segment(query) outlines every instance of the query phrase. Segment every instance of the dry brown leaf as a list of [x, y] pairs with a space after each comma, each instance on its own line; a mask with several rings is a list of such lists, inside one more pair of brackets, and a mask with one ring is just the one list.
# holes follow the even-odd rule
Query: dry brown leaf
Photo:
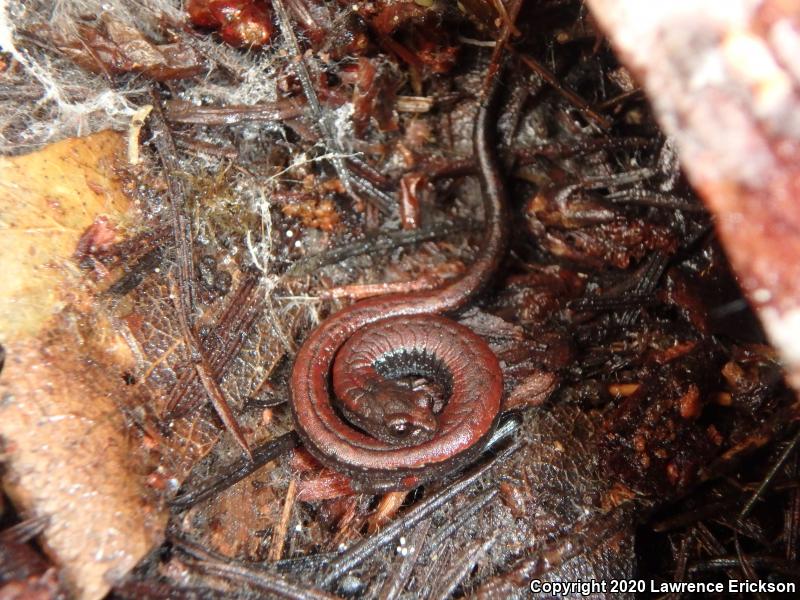
[[31, 34], [54, 45], [79, 66], [91, 72], [106, 75], [117, 75], [130, 72], [141, 73], [158, 81], [166, 81], [191, 77], [202, 72], [204, 67], [202, 59], [192, 48], [179, 42], [158, 44], [135, 28], [104, 14], [96, 24], [80, 24], [74, 32], [64, 33], [45, 25], [35, 26]]
[[86, 138], [66, 140], [31, 155], [0, 159], [0, 272], [0, 337], [8, 355], [0, 380], [0, 428], [6, 459], [2, 485], [24, 516], [49, 516], [49, 522], [41, 541], [76, 597], [88, 599], [104, 597], [111, 585], [133, 567], [160, 537], [166, 516], [143, 483], [146, 469], [119, 408], [129, 402], [136, 389], [123, 384], [123, 374], [135, 364], [132, 353], [94, 297], [92, 282], [82, 275], [73, 258], [84, 234], [101, 218], [116, 232], [126, 225], [128, 204], [114, 173], [115, 162], [124, 155], [124, 137], [112, 132], [103, 132]]

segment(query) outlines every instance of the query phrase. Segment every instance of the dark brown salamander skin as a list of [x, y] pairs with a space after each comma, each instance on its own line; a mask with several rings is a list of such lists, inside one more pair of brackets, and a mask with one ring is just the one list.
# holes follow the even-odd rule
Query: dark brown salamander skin
[[[324, 465], [351, 476], [355, 490], [374, 491], [410, 489], [468, 463], [480, 452], [495, 423], [501, 406], [502, 375], [497, 359], [483, 340], [468, 329], [439, 315], [457, 311], [469, 303], [489, 282], [505, 253], [507, 237], [507, 211], [505, 194], [495, 157], [490, 112], [498, 85], [496, 72], [476, 115], [473, 138], [482, 189], [486, 229], [479, 257], [462, 277], [439, 290], [386, 296], [361, 301], [327, 319], [310, 335], [297, 354], [291, 377], [291, 407], [296, 429], [307, 449]], [[405, 352], [412, 356], [423, 356], [442, 366], [450, 378], [450, 398], [432, 424], [425, 412], [393, 411], [391, 394], [376, 393], [372, 382], [364, 380], [366, 371], [347, 378], [349, 368], [364, 367], [364, 352], [376, 351], [375, 359], [388, 349], [390, 354]], [[340, 417], [332, 404], [329, 376], [332, 370], [342, 389], [351, 388], [341, 407], [350, 420], [383, 440], [361, 432]], [[372, 350], [354, 342], [343, 360], [336, 354], [357, 333]], [[415, 431], [392, 431], [392, 418], [396, 415]], [[385, 403], [370, 414], [368, 402]], [[384, 338], [379, 349], [375, 344], [377, 338]], [[402, 434], [410, 435], [404, 443]]]

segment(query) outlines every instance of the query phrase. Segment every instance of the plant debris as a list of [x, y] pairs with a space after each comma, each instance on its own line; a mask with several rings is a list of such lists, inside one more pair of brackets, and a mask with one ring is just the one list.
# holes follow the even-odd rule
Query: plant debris
[[43, 26], [36, 29], [35, 33], [38, 39], [51, 41], [65, 56], [87, 71], [108, 76], [131, 72], [141, 73], [157, 81], [187, 78], [198, 74], [204, 70], [202, 59], [191, 47], [179, 42], [174, 43], [156, 44], [146, 38], [143, 33], [106, 15], [101, 15], [100, 21], [95, 25], [81, 24], [73, 37], [62, 35], [50, 28]]
[[[661, 132], [637, 79], [618, 60], [583, 2], [572, 0], [431, 2], [427, 1], [207, 0], [186, 3], [77, 0], [55, 4], [10, 2], [0, 17], [2, 142], [30, 179], [52, 175], [54, 159], [36, 163], [60, 151], [71, 183], [29, 196], [9, 190], [2, 221], [7, 278], [0, 283], [3, 487], [11, 501], [0, 519], [0, 596], [34, 589], [44, 597], [173, 597], [531, 597], [528, 580], [649, 579], [657, 582], [750, 579], [800, 583], [797, 561], [800, 515], [795, 394], [784, 384], [782, 364], [738, 288], [712, 221], [679, 169], [677, 146]], [[355, 495], [346, 477], [321, 467], [299, 445], [286, 404], [287, 378], [296, 348], [318, 321], [353, 298], [434, 287], [469, 266], [482, 227], [471, 137], [477, 94], [494, 45], [508, 48], [496, 139], [512, 204], [511, 250], [494, 285], [458, 320], [486, 339], [504, 368], [506, 411], [493, 446], [466, 470], [405, 494]], [[113, 161], [113, 178], [124, 211], [94, 208], [106, 188], [94, 178], [123, 142], [106, 127], [128, 132], [134, 113], [147, 105], [153, 109], [135, 124], [138, 162]], [[78, 481], [97, 503], [61, 503], [63, 482]], [[70, 152], [103, 140], [107, 145], [89, 160], [70, 161]], [[34, 517], [39, 548], [11, 533]], [[112, 533], [127, 544], [112, 551], [99, 536]], [[409, 377], [406, 385], [429, 390], [436, 383]], [[649, 85], [650, 99], [658, 110], [660, 92]], [[59, 461], [40, 460], [46, 447]]]
[[[124, 374], [134, 369], [135, 359], [113, 314], [96, 310], [95, 297], [110, 278], [104, 265], [93, 260], [136, 218], [115, 172], [123, 155], [124, 141], [118, 133], [104, 132], [86, 138], [66, 140], [31, 155], [0, 159], [0, 206], [4, 229], [0, 251], [4, 272], [0, 329], [7, 356], [0, 381], [0, 426], [4, 460], [3, 487], [21, 514], [42, 519], [39, 539], [58, 567], [27, 572], [22, 566], [10, 580], [25, 581], [30, 593], [56, 593], [62, 585], [80, 597], [102, 597], [162, 536], [166, 518], [157, 492], [148, 489], [140, 470], [153, 467], [140, 432], [132, 431], [123, 404], [135, 400], [137, 392], [124, 384]], [[8, 547], [12, 557], [24, 550]]]

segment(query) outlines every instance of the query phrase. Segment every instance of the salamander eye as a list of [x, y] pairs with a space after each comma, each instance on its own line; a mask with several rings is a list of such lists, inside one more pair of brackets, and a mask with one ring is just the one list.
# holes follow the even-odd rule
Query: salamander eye
[[394, 419], [388, 423], [387, 427], [392, 434], [393, 435], [399, 437], [403, 436], [407, 434], [409, 430], [409, 422], [405, 419]]

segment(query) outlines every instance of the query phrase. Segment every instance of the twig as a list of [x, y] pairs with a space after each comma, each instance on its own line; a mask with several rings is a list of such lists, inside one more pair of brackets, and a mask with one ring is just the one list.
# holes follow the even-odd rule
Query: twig
[[442, 285], [443, 278], [429, 273], [412, 280], [388, 283], [360, 284], [353, 284], [329, 288], [320, 292], [320, 297], [326, 299], [334, 299], [345, 298], [359, 300], [372, 297], [396, 293], [404, 294], [412, 292], [436, 289]]
[[[686, 577], [687, 566], [689, 553], [689, 549], [694, 539], [694, 531], [690, 530], [681, 540], [680, 547], [678, 550], [676, 560], [675, 559], [676, 565], [673, 578], [673, 581], [684, 581]], [[680, 593], [676, 593], [668, 594], [668, 598], [679, 599]]]
[[391, 197], [375, 189], [368, 183], [360, 182], [350, 173], [343, 157], [344, 153], [332, 127], [329, 118], [324, 114], [298, 42], [293, 29], [291, 20], [283, 0], [273, 0], [272, 4], [286, 45], [291, 53], [293, 69], [299, 80], [313, 117], [327, 145], [334, 151], [330, 153], [330, 160], [341, 182], [348, 194], [357, 201], [361, 199], [355, 187], [360, 187], [380, 210], [385, 213], [389, 212]]
[[275, 595], [292, 600], [340, 600], [339, 596], [327, 593], [314, 588], [305, 587], [289, 582], [282, 575], [258, 571], [240, 565], [201, 561], [189, 561], [189, 565], [209, 575], [221, 577], [229, 580], [248, 585]]
[[285, 273], [283, 277], [299, 277], [313, 272], [325, 265], [336, 264], [348, 258], [359, 255], [368, 254], [389, 250], [402, 246], [423, 242], [454, 234], [477, 229], [481, 226], [476, 222], [459, 220], [452, 222], [436, 223], [418, 230], [402, 230], [383, 232], [378, 236], [369, 236], [355, 242], [337, 247], [330, 250], [303, 258], [294, 263]]
[[211, 366], [203, 351], [202, 345], [194, 328], [192, 319], [194, 304], [193, 276], [194, 270], [190, 243], [191, 237], [191, 227], [182, 208], [185, 204], [186, 192], [182, 180], [174, 175], [178, 171], [174, 141], [161, 111], [161, 100], [157, 90], [152, 89], [153, 107], [151, 122], [155, 132], [154, 142], [164, 169], [169, 192], [168, 196], [177, 256], [177, 291], [174, 298], [178, 320], [184, 342], [189, 350], [192, 362], [212, 404], [227, 430], [231, 433], [244, 452], [252, 458], [249, 446], [218, 383], [211, 373]]
[[302, 108], [297, 104], [285, 102], [281, 102], [250, 105], [212, 106], [197, 106], [188, 102], [176, 100], [166, 102], [165, 118], [170, 122], [191, 124], [210, 125], [228, 125], [249, 122], [281, 122], [302, 116]]
[[[794, 561], [790, 561], [780, 558], [768, 556], [751, 556], [747, 558], [753, 568], [761, 570], [769, 570], [776, 573], [800, 579], [800, 566]], [[694, 564], [688, 568], [688, 574], [694, 574], [703, 573], [711, 571], [727, 570], [737, 568], [740, 564], [738, 556], [722, 556], [699, 562]]]
[[[401, 518], [395, 521], [375, 535], [354, 545], [329, 566], [330, 571], [321, 581], [322, 587], [327, 587], [348, 571], [376, 552], [381, 547], [390, 542], [402, 532], [406, 531], [444, 505], [461, 492], [469, 487], [495, 464], [513, 454], [520, 446], [512, 444], [496, 456], [473, 468], [450, 486], [438, 492], [421, 502]], [[505, 439], [518, 426], [518, 422], [509, 421], [497, 428], [500, 433], [497, 439]]]
[[190, 245], [191, 241], [191, 232], [190, 225], [183, 210], [187, 196], [183, 180], [175, 175], [179, 171], [175, 157], [177, 153], [173, 138], [164, 118], [161, 108], [161, 97], [154, 88], [152, 92], [153, 107], [151, 125], [154, 131], [153, 140], [161, 161], [167, 183], [170, 214], [177, 255], [179, 294], [177, 299], [184, 317], [191, 325], [194, 303], [193, 258]]
[[429, 545], [433, 551], [457, 531], [468, 523], [470, 518], [482, 508], [496, 497], [499, 492], [497, 488], [490, 488], [479, 494], [456, 513], [450, 520], [448, 524], [438, 530], [435, 535], [431, 540]]
[[699, 521], [707, 519], [720, 514], [729, 509], [731, 504], [738, 503], [733, 497], [726, 500], [704, 504], [653, 523], [652, 528], [654, 532], [661, 533], [684, 528], [691, 525]]
[[491, 598], [508, 597], [513, 589], [518, 587], [518, 582], [534, 579], [557, 568], [581, 554], [585, 555], [609, 541], [616, 535], [623, 534], [630, 525], [630, 515], [621, 517], [614, 512], [600, 518], [596, 521], [585, 523], [581, 531], [577, 526], [575, 531], [560, 537], [529, 556], [520, 560], [508, 571], [492, 578], [475, 591], [473, 595], [476, 598]]
[[280, 521], [274, 533], [271, 547], [269, 553], [269, 561], [278, 561], [282, 556], [290, 519], [297, 495], [297, 482], [293, 477], [290, 482], [287, 490]]
[[[245, 278], [238, 286], [210, 335], [204, 341], [203, 347], [209, 354], [213, 378], [218, 380], [223, 376], [227, 367], [244, 342], [242, 333], [247, 332], [262, 308], [259, 296], [254, 293], [260, 277], [253, 275]], [[195, 384], [198, 379], [196, 371], [190, 370], [183, 375], [172, 389], [163, 412], [166, 416], [172, 414], [176, 407], [185, 396], [191, 397], [201, 392]], [[213, 339], [220, 340], [216, 345], [209, 342]]]
[[239, 583], [246, 584], [274, 595], [292, 600], [340, 600], [339, 596], [327, 593], [314, 588], [304, 587], [287, 581], [282, 575], [269, 573], [248, 568], [241, 565], [220, 563], [204, 561], [188, 561], [189, 565], [209, 575], [221, 577]]
[[488, 550], [495, 544], [499, 535], [499, 531], [495, 531], [487, 540], [483, 541], [478, 540], [467, 546], [453, 562], [452, 566], [438, 578], [439, 583], [430, 596], [433, 600], [445, 600], [450, 597], [454, 591], [461, 583], [472, 571], [479, 560], [483, 559]]
[[[759, 580], [754, 570], [752, 565], [742, 550], [739, 536], [738, 533], [734, 535], [734, 545], [739, 565], [746, 579], [752, 581]], [[764, 595], [755, 590], [754, 595], [759, 600], [764, 600]]]
[[[784, 542], [786, 550], [785, 555], [786, 559], [792, 561], [797, 561], [798, 555], [798, 539], [800, 536], [800, 490], [796, 488], [791, 491], [784, 521]], [[791, 465], [787, 465], [787, 476], [796, 481], [800, 472], [800, 462], [796, 453], [794, 459]]]
[[393, 569], [390, 576], [384, 584], [378, 596], [379, 600], [393, 600], [398, 597], [403, 590], [420, 556], [430, 525], [430, 519], [422, 521], [410, 537], [407, 553], [402, 558], [399, 565]]
[[181, 509], [191, 506], [203, 500], [228, 488], [257, 470], [266, 464], [299, 445], [299, 440], [294, 431], [290, 431], [253, 449], [252, 460], [241, 460], [224, 470], [227, 474], [220, 478], [216, 478], [202, 482], [196, 491], [185, 492], [177, 496], [170, 502], [171, 506]]
[[530, 69], [537, 74], [549, 84], [568, 101], [581, 111], [588, 119], [603, 130], [609, 130], [612, 124], [608, 118], [598, 113], [590, 104], [574, 91], [559, 81], [557, 77], [546, 67], [528, 54], [516, 53], [520, 60]]
[[772, 466], [758, 487], [742, 508], [738, 516], [740, 522], [749, 514], [756, 503], [766, 490], [774, 478], [777, 473], [795, 449], [800, 439], [800, 427], [791, 439], [784, 450]]
[[241, 562], [204, 549], [196, 543], [182, 538], [175, 538], [172, 542], [190, 558], [186, 564], [207, 574], [249, 585], [280, 597], [295, 600], [336, 600], [338, 597], [314, 588], [299, 585], [288, 580], [282, 575], [258, 568], [248, 566]]

